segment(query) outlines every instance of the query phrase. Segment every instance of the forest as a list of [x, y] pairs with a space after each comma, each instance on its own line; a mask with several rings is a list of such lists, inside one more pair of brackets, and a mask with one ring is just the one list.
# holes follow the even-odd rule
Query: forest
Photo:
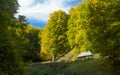
[[[0, 53], [0, 75], [27, 75], [24, 73], [26, 68], [29, 64], [47, 61], [52, 61], [49, 65], [50, 66], [58, 68], [56, 72], [59, 71], [64, 68], [64, 67], [69, 64], [73, 64], [64, 69], [65, 71], [69, 70], [68, 73], [62, 74], [55, 73], [55, 74], [52, 73], [52, 70], [45, 70], [49, 72], [49, 74], [35, 74], [34, 75], [47, 75], [51, 74], [52, 75], [87, 75], [85, 74], [79, 74], [75, 73], [69, 74], [70, 72], [69, 71], [73, 72], [71, 71], [77, 72], [74, 65], [79, 64], [78, 61], [74, 63], [72, 63], [78, 59], [74, 58], [80, 53], [88, 50], [95, 54], [99, 54], [100, 58], [92, 61], [95, 61], [95, 63], [90, 60], [91, 61], [85, 61], [86, 64], [97, 64], [96, 60], [101, 61], [110, 68], [111, 68], [111, 74], [114, 75], [119, 75], [120, 73], [120, 0], [84, 0], [75, 7], [70, 9], [69, 13], [66, 13], [66, 12], [62, 10], [54, 11], [54, 12], [50, 14], [49, 19], [45, 27], [46, 28], [38, 28], [31, 25], [27, 22], [27, 18], [23, 15], [19, 15], [18, 17], [15, 17], [15, 13], [16, 14], [19, 7], [17, 0], [0, 0]], [[54, 63], [69, 52], [71, 52], [70, 55], [71, 57], [67, 60], [60, 61], [64, 63], [60, 64], [58, 63], [54, 64], [50, 64]], [[51, 68], [45, 65], [40, 66], [49, 69]], [[94, 75], [108, 75], [106, 74], [91, 74]], [[82, 65], [78, 65], [80, 66], [85, 65], [81, 62]], [[74, 67], [74, 70], [69, 69]], [[59, 68], [59, 66], [63, 67], [63, 68]], [[104, 68], [109, 69], [107, 68], [103, 66]]]

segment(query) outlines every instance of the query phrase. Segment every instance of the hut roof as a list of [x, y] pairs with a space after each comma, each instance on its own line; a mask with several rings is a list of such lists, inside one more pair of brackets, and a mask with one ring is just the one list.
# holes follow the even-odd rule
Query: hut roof
[[84, 57], [94, 55], [89, 51], [84, 51], [86, 52], [82, 52], [76, 57]]

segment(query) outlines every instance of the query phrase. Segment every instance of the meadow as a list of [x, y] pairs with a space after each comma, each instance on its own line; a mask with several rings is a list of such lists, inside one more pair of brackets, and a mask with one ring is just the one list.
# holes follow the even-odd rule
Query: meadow
[[92, 60], [81, 61], [79, 60], [72, 62], [61, 62], [51, 63], [47, 63], [43, 64], [39, 63], [29, 65], [29, 67], [27, 67], [25, 71], [25, 75], [113, 75], [112, 72], [109, 67], [108, 67], [102, 62], [105, 60], [97, 59], [94, 59]]

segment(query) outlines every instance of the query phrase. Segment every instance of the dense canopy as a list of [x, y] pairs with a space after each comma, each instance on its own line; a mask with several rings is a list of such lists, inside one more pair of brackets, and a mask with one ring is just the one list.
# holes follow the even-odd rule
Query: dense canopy
[[89, 50], [93, 53], [97, 53], [101, 55], [103, 60], [104, 59], [108, 62], [104, 62], [109, 64], [113, 67], [113, 71], [119, 71], [120, 69], [120, 13], [120, 0], [84, 0], [74, 8], [71, 8], [68, 14], [61, 10], [56, 11], [50, 14], [50, 17], [47, 24], [45, 28], [42, 29], [31, 26], [27, 21], [26, 17], [23, 15], [19, 15], [17, 19], [14, 15], [17, 13], [17, 12], [19, 5], [16, 0], [0, 0], [0, 52], [0, 75], [23, 75], [24, 71], [25, 65], [31, 62], [38, 62], [46, 60], [52, 61], [51, 60], [55, 61], [57, 60], [66, 54], [70, 52], [70, 60], [80, 53], [84, 51]]

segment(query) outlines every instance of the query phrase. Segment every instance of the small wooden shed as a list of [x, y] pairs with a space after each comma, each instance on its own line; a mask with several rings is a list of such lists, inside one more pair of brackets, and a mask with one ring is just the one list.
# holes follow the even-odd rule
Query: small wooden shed
[[76, 57], [79, 58], [82, 60], [88, 59], [92, 59], [93, 57], [93, 53], [90, 51], [84, 51], [86, 52], [82, 52]]

